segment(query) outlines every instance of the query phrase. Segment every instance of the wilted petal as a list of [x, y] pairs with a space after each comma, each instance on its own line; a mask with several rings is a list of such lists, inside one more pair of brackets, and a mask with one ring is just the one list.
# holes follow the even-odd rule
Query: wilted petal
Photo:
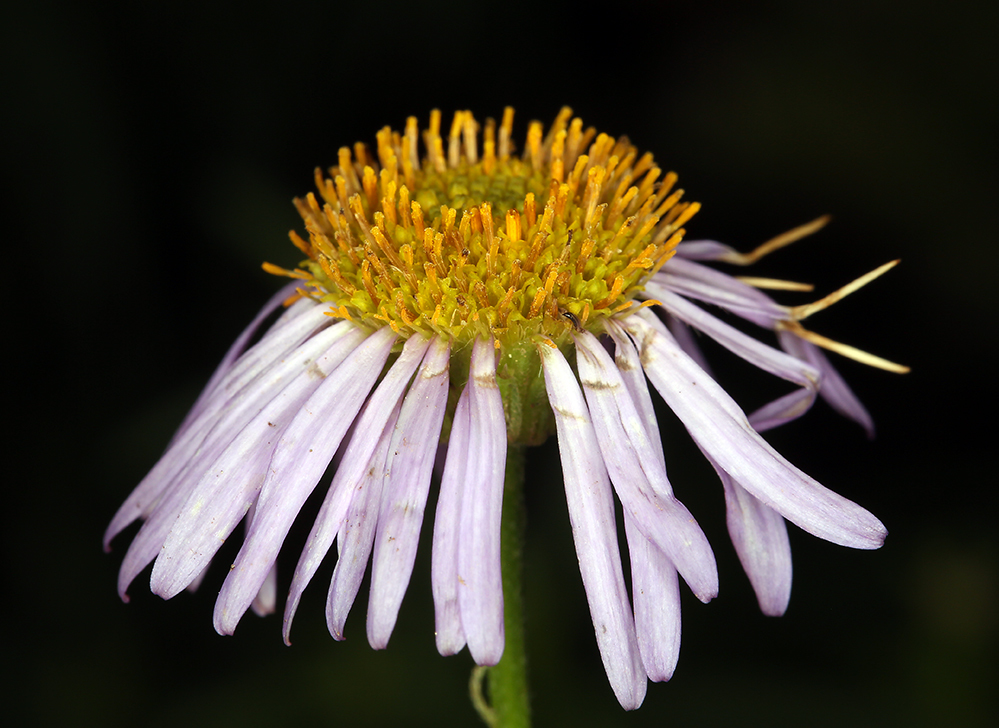
[[367, 623], [368, 643], [377, 650], [387, 646], [413, 568], [436, 451], [446, 407], [449, 382], [449, 344], [435, 337], [413, 384], [405, 398], [389, 451], [387, 469], [389, 474], [384, 482], [378, 525], [372, 561], [372, 572]]
[[464, 496], [461, 500], [461, 517], [457, 555], [458, 595], [463, 630], [473, 659], [480, 665], [495, 665], [501, 658], [504, 647], [503, 599], [500, 552], [500, 534], [507, 442], [507, 435], [503, 404], [496, 380], [495, 350], [492, 339], [478, 338], [474, 345], [466, 389], [470, 390], [469, 409], [470, 427]]
[[460, 651], [466, 643], [458, 601], [458, 564], [457, 557], [461, 519], [463, 491], [467, 482], [469, 450], [468, 446], [471, 426], [469, 418], [469, 402], [472, 388], [466, 386], [458, 401], [452, 423], [446, 458], [440, 486], [434, 525], [432, 556], [432, 586], [435, 608], [435, 634], [438, 651], [443, 655], [452, 655]]
[[537, 347], [541, 355], [548, 397], [555, 416], [567, 503], [580, 570], [602, 659], [609, 682], [622, 707], [629, 710], [639, 707], [645, 698], [646, 675], [638, 647], [634, 621], [625, 586], [618, 545], [612, 492], [596, 436], [581, 392], [570, 367], [557, 348], [542, 344]]
[[654, 451], [645, 424], [636, 409], [616, 367], [598, 340], [587, 331], [575, 335], [577, 351], [577, 366], [603, 459], [622, 504], [644, 534], [663, 550], [699, 599], [706, 602], [718, 594], [718, 578], [714, 557], [707, 539], [688, 510], [674, 497], [663, 466]]
[[335, 371], [334, 376], [327, 376], [298, 412], [280, 438], [258, 498], [257, 515], [231, 569], [222, 585], [216, 605], [214, 618], [216, 629], [222, 634], [231, 634], [239, 620], [249, 606], [272, 565], [292, 523], [328, 464], [382, 369], [396, 336], [387, 326], [370, 335]]
[[[400, 355], [376, 389], [358, 417], [345, 452], [315, 520], [294, 573], [285, 610], [283, 632], [285, 642], [290, 645], [290, 629], [301, 596], [336, 537], [359, 484], [365, 483], [371, 469], [377, 462], [377, 452], [383, 437], [391, 438], [403, 394], [413, 375], [426, 352], [429, 342], [418, 336], [411, 336]], [[381, 468], [385, 467], [383, 457]]]
[[632, 570], [632, 589], [637, 637], [644, 668], [649, 678], [656, 682], [669, 681], [677, 665], [681, 636], [681, 619], [679, 581], [676, 569], [667, 556], [640, 531], [629, 514], [625, 513], [624, 520]]
[[649, 312], [640, 311], [626, 320], [626, 328], [635, 337], [647, 375], [702, 449], [749, 492], [808, 532], [837, 544], [858, 548], [879, 548], [887, 533], [880, 521], [860, 506], [825, 488], [785, 460], [752, 428], [745, 415], [726, 392], [700, 369], [680, 348], [662, 324]]

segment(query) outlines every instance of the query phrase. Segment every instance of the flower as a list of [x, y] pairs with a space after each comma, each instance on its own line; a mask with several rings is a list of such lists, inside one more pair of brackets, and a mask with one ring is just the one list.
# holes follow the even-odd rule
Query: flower
[[[627, 710], [642, 704], [647, 680], [668, 680], [676, 666], [680, 637], [679, 578], [705, 603], [718, 594], [718, 576], [712, 549], [694, 517], [673, 495], [646, 377], [673, 410], [717, 471], [725, 488], [730, 534], [766, 614], [783, 613], [790, 590], [790, 557], [784, 518], [821, 538], [855, 548], [878, 548], [887, 532], [873, 514], [818, 484], [777, 453], [758, 432], [802, 415], [818, 393], [869, 428], [869, 417], [814, 344], [834, 345], [805, 331], [798, 321], [832, 301], [794, 308], [782, 307], [750, 284], [701, 264], [699, 259], [739, 262], [737, 253], [715, 242], [681, 243], [684, 227], [700, 206], [682, 201], [674, 173], [665, 174], [627, 142], [587, 129], [564, 108], [546, 135], [537, 121], [530, 125], [523, 157], [511, 154], [512, 108], [499, 125], [487, 120], [480, 150], [477, 123], [469, 111], [456, 113], [445, 147], [438, 111], [433, 112], [420, 159], [416, 118], [409, 118], [404, 133], [380, 130], [374, 154], [362, 145], [342, 149], [329, 178], [316, 170], [318, 193], [296, 201], [309, 238], [289, 234], [307, 259], [292, 271], [265, 263], [265, 270], [292, 278], [234, 343], [163, 455], [116, 513], [105, 535], [105, 546], [136, 518], [144, 521], [123, 559], [117, 588], [124, 599], [134, 578], [152, 562], [151, 590], [166, 599], [197, 585], [221, 545], [244, 520], [247, 534], [216, 599], [214, 622], [219, 633], [231, 634], [248, 608], [264, 614], [276, 608], [276, 559], [295, 518], [338, 452], [339, 461], [291, 581], [284, 614], [285, 641], [302, 594], [336, 538], [339, 553], [327, 597], [329, 632], [339, 641], [369, 560], [372, 565], [366, 631], [372, 648], [386, 648], [411, 574], [439, 445], [447, 442], [433, 532], [432, 579], [438, 650], [450, 655], [467, 646], [477, 665], [496, 665], [504, 651], [504, 609], [500, 556], [500, 526], [508, 449], [539, 443], [557, 432], [573, 537], [602, 660], [615, 695]], [[789, 381], [798, 388], [748, 417], [708, 372], [687, 327], [709, 335], [753, 365]], [[693, 302], [712, 304], [776, 332], [785, 351], [763, 344]], [[622, 573], [613, 496], [622, 502], [632, 577], [631, 599]], [[283, 306], [283, 313], [261, 334], [265, 322]]]

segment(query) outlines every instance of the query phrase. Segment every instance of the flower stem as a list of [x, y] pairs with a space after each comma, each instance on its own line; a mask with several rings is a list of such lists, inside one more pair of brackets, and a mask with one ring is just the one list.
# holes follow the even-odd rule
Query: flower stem
[[[480, 701], [473, 701], [486, 724], [499, 728], [530, 728], [530, 714], [524, 637], [522, 583], [522, 547], [524, 536], [525, 514], [523, 488], [525, 472], [525, 447], [509, 444], [507, 454], [501, 534], [501, 553], [504, 606], [505, 645], [502, 658], [496, 666], [487, 668], [488, 679], [489, 707]], [[481, 678], [481, 673], [473, 673], [473, 683]]]

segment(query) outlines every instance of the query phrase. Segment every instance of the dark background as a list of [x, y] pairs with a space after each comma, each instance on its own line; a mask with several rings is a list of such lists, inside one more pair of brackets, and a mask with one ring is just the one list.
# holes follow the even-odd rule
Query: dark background
[[[619, 710], [601, 669], [578, 576], [552, 442], [530, 460], [527, 600], [536, 725], [986, 726], [994, 721], [999, 593], [994, 456], [996, 391], [997, 6], [987, 2], [612, 2], [586, 13], [575, 3], [390, 2], [297, 4], [266, 12], [248, 3], [9, 2], [0, 13], [0, 119], [8, 304], [7, 452], [3, 515], [5, 714], [17, 725], [477, 725], [466, 696], [468, 653], [445, 659], [435, 654], [426, 541], [391, 646], [378, 654], [365, 644], [363, 592], [341, 644], [326, 634], [322, 607], [331, 566], [327, 563], [299, 609], [293, 648], [281, 645], [279, 617], [246, 617], [233, 639], [215, 635], [210, 613], [222, 572], [212, 571], [200, 592], [162, 603], [137, 580], [128, 606], [115, 596], [116, 572], [128, 535], [103, 555], [100, 536], [116, 507], [153, 463], [225, 348], [279, 282], [259, 271], [259, 262], [296, 263], [285, 233], [300, 224], [290, 199], [311, 189], [313, 167], [335, 164], [337, 149], [415, 114], [425, 125], [430, 109], [472, 108], [480, 120], [516, 105], [518, 142], [531, 118], [551, 122], [562, 103], [612, 136], [626, 133], [704, 204], [687, 237], [721, 239], [744, 250], [826, 212], [835, 224], [758, 265], [754, 273], [814, 282], [822, 295], [887, 260], [903, 258], [897, 270], [810, 322], [818, 331], [914, 367], [904, 377], [837, 360], [879, 425], [874, 442], [820, 404], [801, 422], [768, 436], [795, 464], [879, 515], [892, 533], [881, 552], [851, 552], [790, 529], [797, 573], [790, 609], [782, 620], [762, 617], [725, 535], [722, 490], [675, 421], [662, 422], [673, 483], [713, 541], [721, 572], [722, 596], [705, 607], [685, 594], [683, 650], [674, 680], [650, 687], [644, 707], [631, 715]], [[721, 378], [748, 408], [764, 401], [766, 381], [711, 349]], [[285, 588], [304, 534], [296, 532], [281, 561]]]

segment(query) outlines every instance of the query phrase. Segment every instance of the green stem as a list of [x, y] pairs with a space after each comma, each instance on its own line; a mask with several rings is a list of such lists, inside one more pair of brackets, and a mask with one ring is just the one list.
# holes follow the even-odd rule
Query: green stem
[[[479, 690], [479, 701], [473, 700], [484, 721], [489, 725], [498, 728], [530, 728], [530, 711], [524, 638], [522, 580], [522, 547], [524, 536], [525, 514], [523, 487], [524, 481], [525, 447], [512, 444], [508, 446], [501, 531], [501, 554], [504, 607], [505, 646], [502, 658], [496, 666], [487, 668], [488, 679], [489, 707], [483, 704]], [[473, 697], [475, 683], [481, 680], [482, 672], [473, 672]]]

